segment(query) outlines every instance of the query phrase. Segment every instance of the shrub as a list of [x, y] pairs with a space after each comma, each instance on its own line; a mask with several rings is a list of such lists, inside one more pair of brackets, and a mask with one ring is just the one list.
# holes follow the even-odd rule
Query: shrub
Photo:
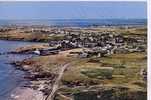
[[112, 77], [113, 72], [113, 68], [111, 67], [104, 67], [102, 68], [97, 68], [83, 69], [81, 72], [81, 73], [91, 78], [95, 78], [102, 79], [106, 78], [107, 79], [111, 79]]

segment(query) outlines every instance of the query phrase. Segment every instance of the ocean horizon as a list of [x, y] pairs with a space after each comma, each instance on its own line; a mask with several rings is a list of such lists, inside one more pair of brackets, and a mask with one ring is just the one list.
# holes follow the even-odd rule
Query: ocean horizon
[[22, 19], [16, 20], [12, 19], [14, 20], [8, 19], [10, 20], [4, 19], [0, 19], [0, 26], [11, 25], [40, 25], [55, 26], [64, 26], [79, 27], [97, 26], [114, 26], [129, 25], [147, 25], [147, 19], [28, 19], [20, 20]]

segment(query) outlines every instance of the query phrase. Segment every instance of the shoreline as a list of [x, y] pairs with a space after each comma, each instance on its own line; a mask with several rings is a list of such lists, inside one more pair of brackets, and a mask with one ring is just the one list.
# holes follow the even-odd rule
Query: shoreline
[[[24, 77], [23, 78], [28, 80], [25, 80], [29, 83], [27, 84], [23, 84], [23, 85], [18, 87], [15, 89], [14, 90], [11, 94], [11, 100], [45, 100], [46, 96], [47, 98], [47, 92], [51, 89], [47, 89], [49, 88], [49, 81], [50, 77], [48, 76], [55, 77], [50, 75], [41, 74], [41, 72], [33, 72], [32, 69], [28, 69], [27, 67], [25, 68], [26, 67], [21, 67], [23, 65], [19, 64], [21, 65], [13, 65], [16, 63], [11, 64], [17, 69], [15, 70], [20, 70], [25, 72], [26, 73]], [[25, 97], [28, 96], [28, 98]], [[16, 67], [19, 66], [20, 66], [20, 67]], [[44, 78], [47, 77], [49, 78]]]
[[[49, 86], [46, 84], [50, 82], [47, 80], [51, 78], [49, 78], [51, 75], [49, 73], [45, 75], [45, 73], [37, 72], [32, 71], [32, 68], [30, 69], [27, 68], [27, 66], [22, 66], [22, 63], [23, 61], [28, 59], [28, 60], [33, 58], [32, 56], [31, 58], [27, 58], [21, 61], [13, 61], [9, 63], [13, 68], [14, 66], [15, 70], [19, 70], [25, 72], [24, 76], [22, 77], [27, 81], [14, 89], [13, 90], [10, 95], [9, 100], [45, 100], [46, 96], [47, 89], [45, 89]], [[8, 53], [6, 54], [16, 54], [20, 55], [25, 54], [29, 54], [31, 48], [34, 48], [35, 45], [35, 48], [40, 46], [36, 46], [39, 44], [33, 44], [31, 45], [27, 45], [25, 48], [25, 51], [24, 50], [24, 48], [20, 47], [15, 49], [15, 50], [11, 51]], [[25, 53], [26, 50], [27, 48], [29, 52], [26, 52]], [[46, 45], [42, 43], [41, 46]], [[18, 48], [20, 51], [17, 50]], [[6, 41], [8, 40], [3, 40]], [[49, 77], [47, 78], [44, 77]], [[53, 75], [52, 77], [54, 77]]]
[[31, 43], [29, 42], [36, 43], [49, 43], [46, 41], [33, 41], [27, 40], [15, 39], [7, 39], [0, 37], [0, 40], [3, 41], [13, 41], [22, 42], [26, 42], [29, 43], [27, 42]]
[[9, 100], [45, 100], [45, 97], [41, 91], [33, 90], [32, 88], [24, 87], [19, 87], [15, 88], [13, 92], [12, 92], [10, 97]]
[[[16, 89], [16, 91], [20, 91], [19, 93], [14, 91], [13, 96], [17, 95], [17, 98], [20, 94], [20, 98], [24, 98], [27, 91], [31, 92], [29, 97], [33, 97], [32, 94], [35, 91], [40, 98], [47, 96], [58, 98], [57, 100], [63, 100], [58, 97], [62, 96], [63, 97], [70, 97], [75, 100], [80, 100], [74, 98], [84, 98], [85, 94], [92, 94], [95, 99], [98, 92], [104, 93], [101, 95], [107, 96], [106, 92], [109, 92], [115, 98], [121, 98], [123, 93], [126, 99], [134, 100], [139, 98], [135, 97], [131, 97], [131, 91], [133, 91], [136, 96], [141, 92], [144, 95], [140, 95], [141, 99], [142, 100], [146, 99], [146, 81], [144, 81], [142, 77], [146, 78], [145, 74], [144, 76], [139, 74], [142, 69], [146, 70], [146, 28], [138, 28], [134, 27], [134, 28], [100, 28], [91, 28], [76, 30], [62, 30], [58, 29], [52, 31], [55, 33], [51, 33], [52, 30], [42, 30], [42, 34], [40, 30], [24, 30], [12, 31], [12, 34], [9, 30], [6, 36], [3, 32], [0, 36], [5, 36], [10, 39], [20, 39], [20, 41], [29, 40], [35, 40], [33, 41], [42, 40], [49, 40], [49, 45], [39, 45], [35, 46], [31, 45], [15, 49], [12, 53], [21, 54], [25, 54], [32, 53], [37, 54], [37, 57], [33, 56], [22, 61], [18, 61], [10, 63], [18, 70], [22, 70], [28, 73], [24, 78], [29, 80], [30, 84], [22, 87], [24, 88]], [[68, 68], [63, 67], [63, 65], [68, 63], [70, 64]], [[36, 34], [37, 31], [41, 33]], [[74, 64], [71, 64], [72, 60]], [[119, 86], [121, 83], [121, 89]], [[102, 88], [99, 91], [98, 88]], [[13, 32], [16, 33], [14, 36]], [[46, 34], [44, 33], [49, 32]], [[93, 92], [91, 91], [96, 90]], [[115, 100], [117, 99], [110, 99]]]
[[[32, 92], [30, 93], [34, 93], [35, 90], [36, 94], [38, 92], [40, 92], [40, 97], [41, 98], [42, 95], [44, 99], [45, 100], [48, 98], [50, 98], [50, 94], [51, 95], [53, 99], [54, 98], [54, 94], [51, 92], [49, 91], [53, 91], [53, 93], [57, 92], [57, 88], [52, 88], [55, 87], [61, 82], [58, 81], [60, 81], [64, 71], [67, 70], [65, 69], [67, 68], [60, 65], [56, 65], [62, 69], [58, 69], [57, 74], [52, 73], [50, 72], [42, 71], [40, 67], [39, 69], [37, 68], [35, 69], [33, 65], [31, 64], [35, 62], [32, 62], [32, 58], [27, 58], [29, 59], [26, 59], [22, 61], [11, 62], [10, 64], [14, 66], [16, 69], [17, 70], [21, 70], [25, 72], [26, 73], [27, 73], [24, 78], [26, 79], [28, 79], [26, 80], [30, 82], [30, 84], [23, 86], [23, 90], [22, 91], [22, 86], [20, 90], [19, 88], [18, 90], [19, 86], [16, 90], [16, 92], [14, 92], [13, 97], [18, 96], [16, 97], [20, 99], [12, 99], [15, 100], [23, 100], [19, 98], [23, 98], [27, 91]], [[69, 98], [62, 94], [59, 94], [60, 95], [64, 97], [62, 98]], [[18, 94], [18, 91], [23, 92], [20, 94]], [[69, 63], [67, 63], [67, 65], [65, 64], [64, 66], [68, 66]], [[39, 97], [39, 95], [36, 96], [35, 98], [38, 97]], [[32, 99], [29, 100], [35, 100], [34, 98]], [[41, 100], [42, 99], [35, 99], [37, 100]], [[65, 51], [64, 51], [62, 52], [67, 52]], [[60, 54], [61, 56], [63, 55], [61, 54]], [[58, 93], [56, 94], [57, 95], [58, 95]], [[61, 75], [60, 73], [61, 71]]]
[[[26, 79], [27, 83], [28, 81], [28, 84], [24, 83], [20, 86], [19, 86], [12, 91], [10, 96], [10, 100], [45, 100], [46, 96], [46, 93], [45, 95], [44, 90], [46, 90], [46, 85], [47, 81], [45, 81], [37, 79], [38, 77], [36, 78], [35, 79], [36, 75], [30, 70], [24, 69], [23, 67], [17, 68], [13, 63], [13, 66], [17, 69], [15, 70], [20, 70], [25, 72], [25, 74], [23, 78]], [[39, 76], [38, 73], [36, 74]]]

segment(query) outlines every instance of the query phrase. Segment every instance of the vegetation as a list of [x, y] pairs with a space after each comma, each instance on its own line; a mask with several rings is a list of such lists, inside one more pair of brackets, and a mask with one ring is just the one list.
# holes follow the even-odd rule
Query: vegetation
[[111, 79], [112, 78], [113, 68], [109, 68], [105, 67], [107, 68], [97, 68], [87, 69], [81, 70], [81, 73], [91, 78], [105, 79]]
[[[62, 68], [62, 65], [68, 63], [70, 64], [67, 68], [63, 74], [61, 81], [60, 87], [62, 87], [57, 91], [60, 93], [67, 95], [71, 95], [75, 97], [75, 100], [100, 100], [99, 97], [104, 98], [103, 100], [145, 100], [146, 98], [146, 89], [147, 85], [146, 81], [144, 81], [142, 76], [140, 74], [141, 69], [143, 69], [147, 70], [147, 62], [146, 51], [140, 52], [135, 52], [120, 54], [122, 53], [107, 55], [103, 56], [105, 57], [100, 57], [92, 56], [88, 58], [82, 58], [75, 56], [68, 56], [69, 52], [74, 51], [78, 52], [79, 48], [75, 49], [67, 50], [59, 52], [57, 55], [40, 56], [33, 58], [24, 60], [22, 64], [29, 65], [30, 65], [34, 71], [53, 73], [57, 76], [58, 72], [58, 70]], [[20, 33], [13, 34], [9, 33], [0, 33], [0, 38], [5, 39], [16, 40], [34, 41], [38, 41], [47, 42], [53, 40], [62, 40], [67, 37], [65, 35], [59, 34], [54, 34], [52, 35], [46, 34]], [[86, 32], [90, 33], [95, 31], [98, 34], [105, 31], [109, 32], [114, 33], [114, 34], [119, 33], [125, 37], [133, 37], [137, 36], [141, 38], [142, 38], [146, 37], [147, 33], [145, 27], [137, 29], [135, 28], [123, 28], [125, 29], [117, 28], [101, 28], [97, 27], [99, 28], [89, 29], [80, 29], [81, 32]], [[98, 93], [101, 93], [102, 95], [98, 95]], [[96, 88], [91, 89], [93, 88], [92, 87], [98, 87]], [[87, 98], [88, 99], [83, 99], [83, 98]], [[145, 41], [144, 44], [146, 46]], [[35, 50], [35, 47], [31, 47], [34, 48]], [[39, 47], [42, 48], [44, 47]], [[85, 91], [87, 92], [82, 92]]]

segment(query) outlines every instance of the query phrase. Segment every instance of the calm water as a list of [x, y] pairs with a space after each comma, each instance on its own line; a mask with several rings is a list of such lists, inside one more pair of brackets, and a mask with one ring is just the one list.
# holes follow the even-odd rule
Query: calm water
[[13, 25], [11, 24], [20, 25], [42, 25], [57, 26], [68, 26], [83, 27], [98, 25], [102, 26], [107, 25], [119, 26], [122, 25], [146, 25], [147, 23], [147, 19], [65, 19], [49, 20], [44, 20], [40, 19], [42, 20], [0, 20], [0, 25]]
[[[16, 70], [14, 67], [7, 63], [11, 62], [9, 61], [18, 60], [22, 60], [26, 58], [32, 56], [30, 55], [18, 55], [8, 54], [6, 55], [0, 55], [0, 100], [7, 100], [8, 95], [9, 96], [13, 89], [14, 89], [18, 86], [22, 84], [22, 83], [26, 81], [23, 79], [23, 75], [26, 74], [22, 71]], [[0, 40], [0, 51], [1, 53], [10, 51], [18, 47], [27, 45], [32, 44], [36, 44], [34, 43], [27, 42], [11, 41], [6, 41]]]

